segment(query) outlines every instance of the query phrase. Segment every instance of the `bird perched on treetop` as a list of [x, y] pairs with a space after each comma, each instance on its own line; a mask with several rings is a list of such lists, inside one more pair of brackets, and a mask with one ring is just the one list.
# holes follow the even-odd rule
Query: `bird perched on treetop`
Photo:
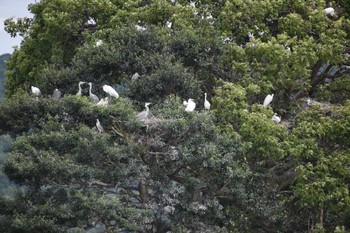
[[115, 89], [111, 86], [107, 85], [103, 85], [103, 90], [111, 96], [116, 97], [114, 98], [119, 98], [119, 95]]
[[149, 114], [149, 108], [148, 106], [152, 103], [145, 103], [145, 110], [137, 114], [136, 118], [141, 121], [143, 121], [147, 119]]
[[61, 95], [61, 91], [60, 91], [56, 88], [53, 93], [52, 97], [54, 98], [52, 99], [58, 99], [56, 100], [60, 99], [62, 94]]
[[81, 86], [81, 84], [85, 84], [87, 82], [79, 81], [78, 86], [78, 91], [76, 95], [79, 96], [80, 96], [82, 91]]
[[325, 9], [324, 10], [325, 14], [330, 16], [334, 16], [335, 11], [333, 7], [329, 7]]
[[132, 76], [131, 80], [134, 81], [138, 80], [138, 79], [140, 76], [137, 72]]
[[106, 98], [102, 98], [96, 105], [103, 106], [108, 106], [108, 97], [104, 97]]
[[90, 87], [89, 90], [89, 98], [95, 102], [96, 103], [100, 102], [99, 101], [99, 100], [98, 96], [97, 96], [91, 92], [92, 88], [92, 83], [90, 82], [88, 83]]
[[266, 96], [263, 103], [263, 106], [266, 107], [270, 104], [273, 99], [274, 94], [270, 94]]
[[205, 110], [210, 110], [211, 105], [209, 101], [207, 99], [207, 93], [205, 93], [205, 97], [204, 106]]
[[98, 130], [100, 133], [104, 132], [104, 129], [101, 124], [98, 118], [96, 121], [96, 126]]
[[37, 97], [41, 95], [41, 93], [40, 89], [34, 86], [31, 86], [31, 90], [33, 94]]
[[278, 115], [277, 117], [277, 113], [274, 113], [273, 117], [272, 115], [272, 119], [275, 123], [279, 124], [277, 123], [280, 123], [281, 119]]
[[186, 105], [185, 111], [190, 112], [194, 111], [194, 110], [196, 106], [196, 104], [193, 99], [189, 98], [191, 99], [188, 99], [188, 101], [184, 101], [183, 103], [185, 107]]

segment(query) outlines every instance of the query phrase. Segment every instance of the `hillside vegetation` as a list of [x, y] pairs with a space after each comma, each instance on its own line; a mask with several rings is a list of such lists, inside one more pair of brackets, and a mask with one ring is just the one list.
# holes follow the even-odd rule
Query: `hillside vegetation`
[[[10, 135], [12, 143], [8, 150], [1, 168], [11, 181], [22, 187], [15, 195], [0, 195], [0, 232], [8, 233], [59, 232], [248, 232], [350, 232], [350, 100], [349, 78], [350, 26], [348, 1], [305, 0], [301, 1], [279, 0], [227, 0], [215, 1], [125, 0], [43, 0], [28, 6], [34, 18], [6, 19], [6, 31], [13, 36], [20, 35], [24, 37], [21, 47], [11, 55], [7, 68], [6, 100], [0, 103], [0, 134]], [[112, 88], [118, 92], [118, 98], [107, 93]], [[103, 101], [98, 103], [89, 98], [94, 94]], [[211, 104], [209, 110], [204, 108], [205, 96]], [[138, 114], [145, 109], [145, 103], [150, 103], [148, 113]]]

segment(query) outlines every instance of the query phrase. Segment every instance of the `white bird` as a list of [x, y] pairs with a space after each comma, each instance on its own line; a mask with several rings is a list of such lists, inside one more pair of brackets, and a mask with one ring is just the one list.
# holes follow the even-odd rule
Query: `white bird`
[[102, 40], [98, 40], [95, 45], [97, 47], [101, 46], [103, 43], [103, 41]]
[[89, 90], [89, 98], [95, 102], [96, 103], [100, 102], [99, 101], [99, 100], [98, 96], [97, 96], [91, 92], [92, 88], [92, 83], [90, 82], [88, 83], [90, 87]]
[[111, 96], [116, 97], [114, 98], [119, 98], [119, 95], [115, 89], [111, 86], [107, 85], [103, 85], [103, 90]]
[[166, 27], [170, 29], [172, 28], [172, 22], [168, 21], [166, 23]]
[[33, 94], [37, 97], [41, 95], [41, 93], [40, 89], [34, 86], [31, 86], [31, 90]]
[[137, 72], [132, 76], [131, 80], [134, 81], [138, 80], [138, 79], [140, 76]]
[[143, 121], [147, 119], [149, 114], [149, 108], [148, 106], [152, 103], [147, 103], [149, 102], [145, 103], [145, 110], [137, 114], [136, 118], [141, 121]]
[[263, 103], [263, 106], [266, 107], [270, 104], [273, 99], [274, 94], [270, 94], [266, 96]]
[[184, 101], [183, 103], [186, 107], [185, 110], [186, 112], [190, 112], [194, 111], [194, 110], [196, 106], [196, 104], [193, 99], [189, 98], [191, 99], [188, 99], [188, 101]]
[[324, 10], [325, 14], [330, 16], [334, 16], [335, 11], [333, 7], [329, 7], [325, 9]]
[[274, 113], [273, 117], [272, 115], [272, 119], [275, 123], [279, 124], [277, 123], [280, 123], [281, 119], [278, 115], [277, 117], [277, 113]]
[[210, 110], [211, 105], [209, 101], [207, 99], [207, 93], [205, 93], [205, 97], [204, 106], [205, 110]]
[[52, 99], [58, 99], [56, 100], [60, 99], [62, 94], [61, 95], [61, 91], [60, 91], [56, 88], [53, 93], [52, 97], [54, 98]]
[[104, 132], [104, 129], [101, 124], [98, 118], [96, 121], [96, 126], [98, 130], [100, 133]]
[[108, 106], [108, 97], [104, 97], [106, 98], [102, 98], [96, 105], [103, 106]]
[[146, 30], [146, 27], [138, 25], [136, 25], [136, 27], [137, 31], [141, 31], [141, 32]]
[[78, 90], [77, 94], [75, 95], [80, 96], [82, 91], [81, 86], [81, 84], [85, 84], [87, 82], [79, 81], [78, 86], [79, 89]]

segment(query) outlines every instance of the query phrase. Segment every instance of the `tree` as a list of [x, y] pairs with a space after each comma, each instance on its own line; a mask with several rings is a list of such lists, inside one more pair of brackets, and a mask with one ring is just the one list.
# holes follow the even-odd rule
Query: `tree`
[[[293, 1], [285, 0], [267, 1], [164, 1], [77, 1], [57, 0], [37, 3], [30, 6], [34, 19], [7, 20], [7, 31], [13, 34], [22, 33], [25, 39], [20, 49], [16, 50], [9, 62], [8, 100], [0, 106], [0, 132], [10, 134], [15, 140], [4, 166], [5, 173], [18, 184], [24, 184], [29, 187], [12, 200], [3, 197], [0, 201], [4, 232], [36, 232], [81, 231], [100, 226], [107, 232], [122, 230], [134, 231], [229, 232], [331, 232], [349, 229], [349, 141], [348, 62], [349, 29], [348, 6], [344, 1], [332, 1], [336, 14], [328, 16], [323, 10], [331, 4], [324, 1]], [[115, 86], [121, 97], [111, 101], [107, 107], [94, 105], [86, 98], [87, 88], [83, 85], [83, 97], [74, 96], [79, 80], [93, 82], [95, 93], [100, 97], [106, 96], [101, 87], [106, 84]], [[152, 102], [149, 118], [141, 122], [136, 120], [136, 114], [146, 102]], [[26, 94], [32, 84], [38, 85], [44, 94], [37, 100]], [[193, 97], [197, 105], [195, 112], [185, 112], [182, 101]], [[204, 92], [208, 94], [213, 108], [208, 112], [203, 111]], [[58, 87], [65, 95], [62, 100], [54, 100], [48, 96]], [[274, 94], [273, 102], [265, 108], [261, 103], [267, 94]], [[98, 118], [106, 131], [100, 134], [93, 129]], [[270, 118], [277, 112], [283, 119], [279, 125]], [[140, 74], [139, 80], [130, 80], [135, 71]]]

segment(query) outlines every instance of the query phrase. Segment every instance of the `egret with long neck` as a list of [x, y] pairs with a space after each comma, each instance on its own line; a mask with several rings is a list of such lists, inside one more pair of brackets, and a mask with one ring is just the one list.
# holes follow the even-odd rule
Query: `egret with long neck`
[[211, 105], [209, 101], [207, 99], [207, 93], [205, 93], [205, 97], [204, 106], [205, 110], [210, 110]]
[[149, 108], [148, 106], [152, 103], [145, 103], [145, 110], [137, 114], [136, 118], [141, 121], [143, 121], [147, 119], [149, 114]]
[[92, 93], [92, 83], [90, 82], [88, 83], [90, 87], [89, 90], [89, 98], [95, 102], [96, 103], [100, 102], [99, 101], [99, 100], [98, 96]]
[[81, 95], [82, 91], [81, 84], [85, 84], [87, 82], [79, 81], [78, 86], [78, 91], [76, 95], [79, 96]]

